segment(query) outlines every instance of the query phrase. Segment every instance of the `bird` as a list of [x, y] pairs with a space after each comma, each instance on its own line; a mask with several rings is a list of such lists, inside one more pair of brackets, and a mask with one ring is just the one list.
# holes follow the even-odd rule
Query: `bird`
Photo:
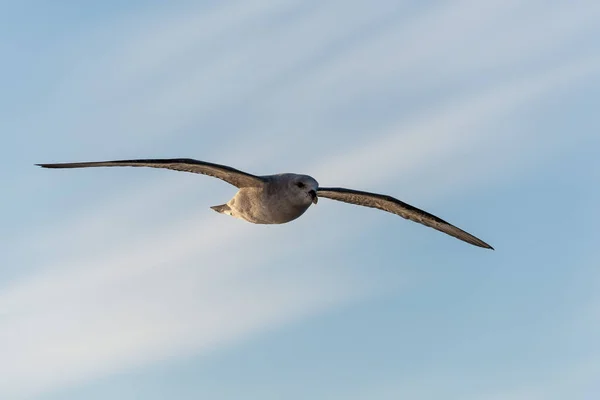
[[224, 165], [187, 158], [173, 158], [171, 159], [135, 159], [125, 160], [35, 164], [40, 167], [55, 169], [101, 167], [142, 167], [161, 168], [205, 175], [223, 180], [239, 189], [235, 195], [226, 203], [210, 207], [214, 211], [256, 224], [283, 224], [297, 219], [313, 204], [317, 204], [319, 198], [326, 198], [356, 205], [382, 210], [435, 229], [472, 245], [487, 249], [495, 250], [489, 244], [459, 228], [434, 215], [387, 195], [338, 187], [320, 187], [318, 181], [309, 175], [286, 173], [258, 176]]

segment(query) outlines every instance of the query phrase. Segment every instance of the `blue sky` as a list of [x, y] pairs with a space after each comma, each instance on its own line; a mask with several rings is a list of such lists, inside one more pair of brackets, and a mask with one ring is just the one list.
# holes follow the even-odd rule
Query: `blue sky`
[[[0, 215], [0, 398], [53, 400], [86, 399], [383, 399], [470, 399], [475, 400], [596, 399], [600, 394], [600, 233], [600, 150], [600, 23], [600, 3], [593, 1], [555, 2], [503, 0], [475, 1], [259, 1], [213, 2], [171, 1], [89, 2], [0, 1], [0, 121], [3, 197]], [[313, 175], [323, 186], [341, 186], [386, 193], [434, 213], [494, 245], [496, 252], [482, 250], [389, 214], [323, 199], [299, 220], [280, 226], [255, 226], [213, 212], [209, 207], [227, 201], [236, 191], [224, 182], [202, 176], [147, 169], [41, 170], [33, 163], [153, 157], [190, 157], [229, 165], [257, 174], [295, 172]]]

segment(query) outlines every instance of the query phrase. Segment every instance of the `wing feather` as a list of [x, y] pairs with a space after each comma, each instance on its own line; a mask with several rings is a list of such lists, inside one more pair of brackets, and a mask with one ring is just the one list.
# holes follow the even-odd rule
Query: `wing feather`
[[260, 186], [263, 182], [261, 178], [233, 168], [228, 166], [211, 163], [187, 158], [181, 158], [177, 159], [145, 159], [90, 162], [62, 163], [50, 164], [35, 164], [45, 168], [75, 168], [98, 167], [112, 167], [119, 166], [142, 167], [162, 168], [206, 175], [218, 178], [239, 188], [243, 187]]
[[393, 197], [385, 195], [342, 188], [318, 188], [318, 196], [344, 202], [378, 209], [398, 215], [404, 218], [424, 225], [430, 227], [476, 246], [493, 250], [493, 247], [483, 241], [436, 216], [403, 202]]

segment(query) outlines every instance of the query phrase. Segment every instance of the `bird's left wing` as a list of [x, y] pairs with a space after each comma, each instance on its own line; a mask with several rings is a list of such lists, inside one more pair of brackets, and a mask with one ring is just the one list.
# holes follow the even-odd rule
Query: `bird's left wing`
[[417, 222], [445, 233], [473, 245], [493, 250], [493, 247], [472, 235], [441, 219], [433, 215], [390, 196], [342, 188], [319, 188], [317, 192], [318, 196], [353, 204], [375, 208], [395, 214], [412, 221]]
[[244, 187], [254, 187], [262, 185], [263, 181], [260, 177], [235, 169], [231, 167], [187, 158], [179, 159], [145, 159], [90, 162], [62, 163], [52, 164], [36, 164], [45, 168], [74, 168], [97, 167], [109, 167], [120, 166], [143, 167], [162, 168], [206, 175], [218, 178], [239, 188]]

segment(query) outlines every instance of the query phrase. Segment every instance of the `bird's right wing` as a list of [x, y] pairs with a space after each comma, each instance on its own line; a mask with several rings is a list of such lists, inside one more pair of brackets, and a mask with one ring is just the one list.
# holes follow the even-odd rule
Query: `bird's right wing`
[[142, 167], [162, 168], [206, 175], [218, 178], [239, 188], [244, 187], [253, 187], [260, 186], [264, 183], [261, 178], [238, 170], [231, 167], [187, 158], [179, 159], [145, 159], [90, 162], [62, 163], [48, 164], [35, 164], [45, 168], [75, 168], [98, 167], [112, 167], [119, 166]]
[[342, 188], [319, 188], [317, 192], [318, 196], [353, 204], [358, 205], [375, 208], [395, 214], [407, 219], [424, 225], [430, 227], [476, 246], [489, 249], [494, 249], [490, 245], [470, 234], [436, 216], [401, 201], [393, 197], [385, 195]]

